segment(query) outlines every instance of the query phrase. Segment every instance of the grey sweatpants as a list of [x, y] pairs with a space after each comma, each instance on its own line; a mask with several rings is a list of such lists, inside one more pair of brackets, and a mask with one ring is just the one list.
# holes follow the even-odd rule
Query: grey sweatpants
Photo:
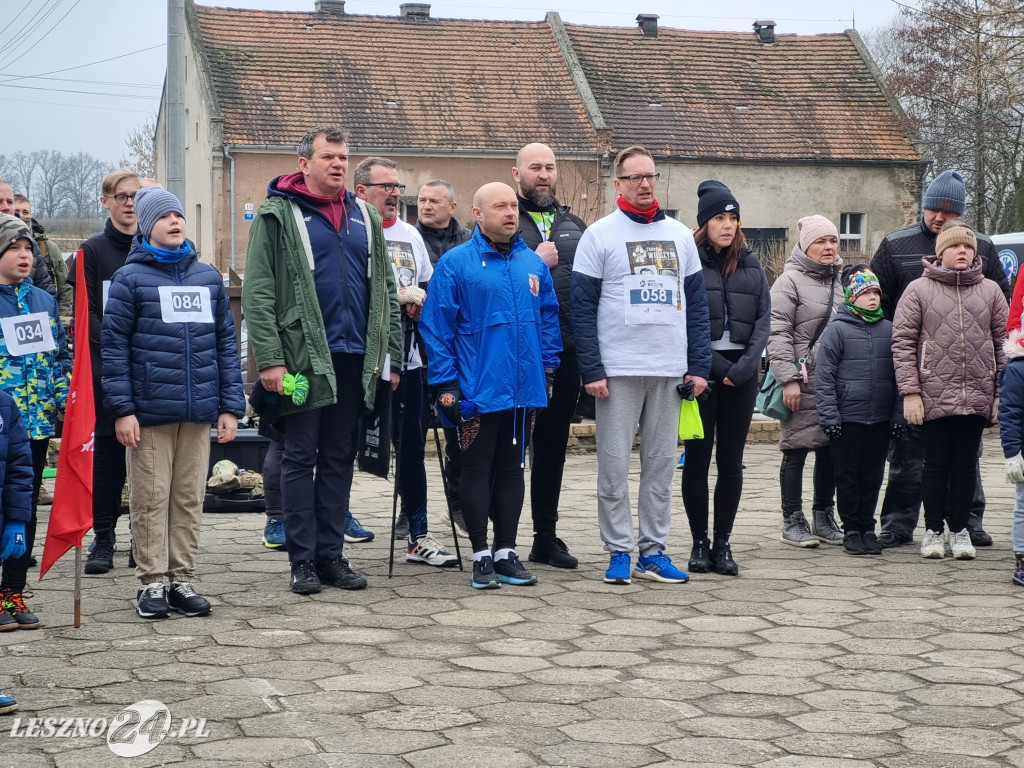
[[628, 483], [630, 456], [638, 422], [641, 430], [641, 467], [638, 503], [639, 539], [636, 544], [641, 555], [649, 556], [665, 549], [670, 528], [674, 471], [677, 463], [679, 396], [675, 389], [681, 379], [672, 377], [614, 377], [607, 380], [609, 397], [596, 400], [596, 441], [598, 464], [598, 513], [600, 532], [606, 551], [632, 552], [635, 543]]

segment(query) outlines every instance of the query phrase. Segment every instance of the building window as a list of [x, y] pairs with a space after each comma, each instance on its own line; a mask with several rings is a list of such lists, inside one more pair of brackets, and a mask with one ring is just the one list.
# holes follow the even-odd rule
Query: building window
[[787, 246], [788, 232], [785, 227], [769, 228], [753, 228], [743, 227], [742, 230], [748, 247], [759, 256], [762, 264], [771, 282], [782, 273], [789, 252]]
[[679, 209], [665, 209], [664, 212], [667, 217], [679, 220]]
[[860, 213], [841, 213], [840, 240], [840, 250], [844, 252], [863, 252], [863, 224], [864, 214]]

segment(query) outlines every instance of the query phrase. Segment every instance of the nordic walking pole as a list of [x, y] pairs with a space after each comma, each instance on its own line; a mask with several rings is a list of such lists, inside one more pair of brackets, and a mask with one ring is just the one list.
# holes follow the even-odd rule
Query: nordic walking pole
[[[407, 370], [406, 365], [409, 355], [411, 333], [405, 331], [405, 317], [402, 321], [404, 335], [403, 354], [401, 365], [401, 373], [399, 407], [396, 438], [394, 442], [395, 454], [395, 466], [391, 528], [389, 539], [389, 560], [388, 579], [393, 576], [395, 530], [397, 523], [400, 475], [401, 469], [401, 456], [407, 388]], [[389, 390], [388, 397], [392, 396]], [[391, 436], [387, 435], [389, 442]]]
[[437, 414], [434, 407], [432, 407], [432, 423], [435, 441], [436, 451], [438, 457], [443, 488], [449, 515], [453, 540], [455, 547], [458, 564], [460, 572], [464, 570], [455, 522], [455, 517], [449, 492], [448, 482], [445, 470], [444, 458], [441, 446], [439, 431], [439, 424], [440, 418]]

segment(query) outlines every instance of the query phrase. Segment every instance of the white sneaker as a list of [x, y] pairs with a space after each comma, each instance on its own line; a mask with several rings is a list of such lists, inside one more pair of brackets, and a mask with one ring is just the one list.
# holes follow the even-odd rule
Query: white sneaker
[[[463, 516], [461, 510], [455, 511], [455, 528], [456, 534], [460, 537], [468, 539], [469, 535], [465, 526]], [[447, 509], [442, 509], [440, 516], [440, 520], [442, 527], [446, 530], [450, 530], [451, 524], [451, 518], [448, 513]]]
[[426, 535], [418, 539], [412, 544], [407, 547], [406, 562], [422, 563], [436, 567], [452, 567], [458, 565], [458, 558], [444, 549], [440, 542], [430, 536]]
[[931, 530], [927, 530], [923, 538], [920, 550], [922, 558], [939, 559], [945, 558], [945, 537], [943, 532], [935, 532]]
[[970, 560], [976, 558], [976, 551], [970, 539], [970, 531], [965, 527], [961, 532], [950, 532], [950, 547], [953, 558], [960, 560]]

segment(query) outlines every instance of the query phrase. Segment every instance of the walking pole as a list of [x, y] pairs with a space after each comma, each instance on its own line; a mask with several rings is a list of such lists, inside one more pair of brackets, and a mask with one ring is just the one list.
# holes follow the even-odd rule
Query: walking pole
[[[397, 517], [401, 463], [401, 446], [402, 442], [407, 389], [406, 380], [407, 373], [406, 364], [409, 354], [411, 333], [406, 332], [404, 336], [403, 355], [401, 366], [400, 398], [396, 438], [394, 442], [395, 452], [395, 466], [391, 528], [389, 539], [389, 558], [388, 579], [393, 576], [395, 530], [397, 523]], [[403, 329], [405, 329], [405, 318], [403, 318]], [[390, 444], [390, 435], [387, 436]]]
[[439, 434], [439, 416], [435, 413], [432, 407], [432, 423], [435, 441], [436, 451], [438, 457], [443, 488], [449, 515], [453, 540], [460, 572], [464, 570], [455, 522], [455, 517], [450, 496], [444, 461]]

